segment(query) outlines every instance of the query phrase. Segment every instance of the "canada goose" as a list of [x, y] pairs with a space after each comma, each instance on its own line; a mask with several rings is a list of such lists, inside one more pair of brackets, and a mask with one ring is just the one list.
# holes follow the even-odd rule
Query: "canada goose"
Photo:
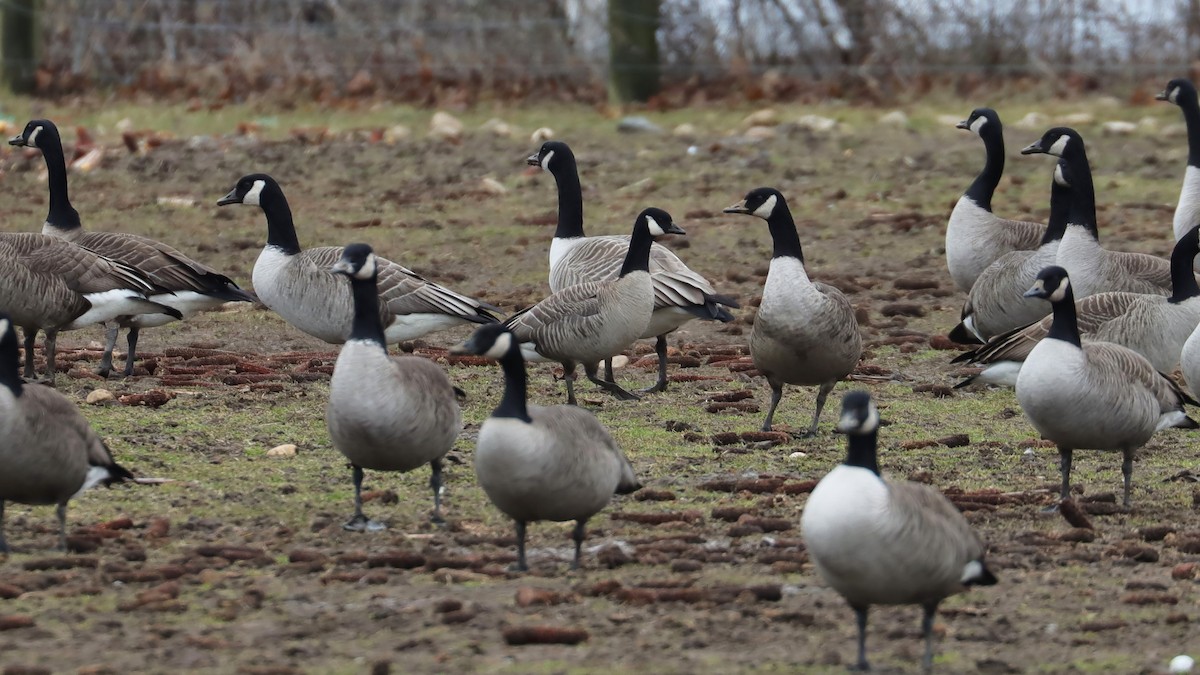
[[1071, 189], [1071, 215], [1056, 254], [1056, 264], [1068, 270], [1076, 297], [1080, 298], [1101, 292], [1118, 292], [1171, 294], [1171, 275], [1169, 261], [1147, 254], [1108, 251], [1099, 242], [1093, 181], [1083, 140], [1074, 129], [1058, 127], [1048, 130], [1042, 137], [1022, 150], [1022, 154], [1045, 153], [1059, 158], [1056, 171], [1065, 174]]
[[57, 333], [140, 313], [163, 313], [179, 317], [178, 310], [148, 299], [148, 295], [160, 293], [162, 289], [138, 269], [51, 236], [32, 233], [1, 233], [0, 238], [0, 307], [10, 312], [11, 322], [23, 329], [25, 341], [25, 378], [34, 378], [34, 347], [37, 330], [45, 330], [46, 376], [52, 381], [56, 372], [55, 357]]
[[648, 268], [652, 238], [668, 233], [684, 234], [666, 211], [650, 207], [638, 214], [619, 276], [613, 280], [584, 282], [553, 293], [535, 305], [506, 319], [505, 325], [528, 352], [528, 358], [559, 361], [563, 366], [569, 404], [576, 404], [573, 384], [576, 365], [582, 363], [590, 380], [616, 397], [626, 400], [639, 398], [614, 383], [596, 377], [598, 362], [618, 354], [643, 335], [651, 319], [655, 300]]
[[55, 504], [59, 527], [59, 548], [66, 549], [66, 512], [68, 501], [94, 485], [133, 480], [133, 475], [114, 461], [109, 450], [74, 404], [53, 389], [42, 385], [23, 383], [18, 375], [19, 363], [17, 340], [14, 325], [9, 315], [0, 312], [0, 431], [4, 431], [0, 451], [0, 553], [10, 552], [3, 531], [4, 501], [35, 505]]
[[1134, 454], [1157, 430], [1173, 426], [1196, 428], [1196, 423], [1186, 416], [1183, 405], [1191, 401], [1173, 381], [1160, 373], [1141, 355], [1120, 345], [1104, 342], [1081, 343], [1072, 285], [1066, 269], [1053, 265], [1042, 271], [1027, 294], [1051, 301], [1053, 318], [1049, 332], [1030, 352], [1016, 379], [1016, 396], [1027, 417], [1042, 436], [1056, 443], [1060, 452], [1062, 479], [1061, 498], [1069, 498], [1069, 481], [1073, 449], [1119, 450], [1123, 453], [1124, 505], [1130, 506], [1132, 463]]
[[985, 166], [955, 205], [948, 221], [945, 242], [946, 260], [951, 276], [961, 290], [970, 291], [979, 275], [991, 264], [1006, 253], [1018, 250], [1033, 250], [1040, 246], [1044, 227], [1036, 223], [1003, 219], [994, 214], [991, 203], [994, 192], [1002, 176], [1005, 163], [1005, 150], [1002, 124], [997, 113], [991, 108], [976, 108], [968, 118], [958, 124], [957, 128], [970, 130], [983, 140], [986, 154]]
[[993, 585], [998, 581], [985, 565], [986, 546], [956, 507], [937, 490], [921, 483], [883, 480], [877, 462], [878, 411], [866, 392], [855, 391], [845, 394], [837, 430], [848, 435], [847, 460], [822, 478], [808, 498], [801, 516], [802, 538], [821, 578], [845, 598], [855, 613], [858, 627], [858, 670], [869, 670], [865, 648], [868, 611], [871, 604], [920, 604], [923, 609], [922, 629], [926, 645], [922, 666], [927, 673], [933, 666], [932, 624], [940, 601], [973, 585]]
[[1200, 324], [1185, 341], [1181, 351], [1180, 360], [1180, 367], [1186, 382], [1194, 395], [1200, 395]]
[[331, 381], [326, 421], [334, 445], [352, 464], [355, 493], [355, 513], [343, 528], [354, 531], [383, 529], [384, 525], [363, 516], [361, 492], [364, 469], [406, 472], [426, 464], [431, 467], [430, 485], [434, 494], [433, 522], [441, 522], [442, 457], [451, 449], [461, 429], [461, 415], [454, 388], [443, 369], [426, 358], [415, 356], [389, 357], [379, 310], [377, 282], [378, 260], [367, 244], [352, 244], [342, 249], [341, 258], [330, 270], [349, 278], [354, 312], [350, 336], [341, 348]]
[[169, 313], [145, 313], [121, 317], [109, 326], [99, 374], [107, 376], [112, 368], [112, 358], [119, 327], [128, 328], [125, 376], [132, 375], [140, 329], [160, 326], [181, 318], [187, 318], [201, 311], [216, 309], [227, 302], [252, 302], [254, 298], [240, 289], [230, 278], [188, 257], [169, 245], [138, 235], [115, 232], [84, 232], [78, 212], [72, 207], [68, 193], [67, 168], [59, 131], [49, 119], [30, 120], [22, 133], [9, 140], [10, 145], [41, 149], [47, 167], [49, 190], [49, 211], [42, 230], [43, 234], [59, 237], [99, 254], [135, 267], [148, 275], [161, 290], [150, 298], [177, 311]]
[[[1160, 372], [1172, 372], [1180, 361], [1180, 354], [1186, 341], [1200, 322], [1200, 287], [1192, 271], [1193, 261], [1200, 248], [1200, 227], [1193, 227], [1175, 246], [1171, 259], [1173, 292], [1170, 298], [1155, 294], [1118, 293], [1100, 293], [1080, 299], [1077, 304], [1077, 320], [1082, 338], [1091, 341], [1110, 342], [1124, 346], [1144, 356]], [[1051, 314], [1040, 321], [995, 337], [982, 347], [958, 356], [951, 362], [985, 366], [984, 371], [954, 386], [959, 387], [975, 382], [1014, 386], [1021, 364], [1035, 345], [1048, 334], [1053, 321]]]
[[961, 321], [949, 334], [950, 339], [961, 344], [983, 343], [996, 336], [1027, 325], [1046, 315], [1050, 307], [1040, 299], [1027, 298], [1023, 295], [1030, 282], [1042, 268], [1055, 262], [1059, 245], [1068, 223], [1073, 202], [1071, 190], [1060, 164], [1056, 168], [1051, 185], [1050, 212], [1048, 222], [1039, 247], [1031, 251], [1014, 251], [1000, 257], [981, 274], [972, 288], [961, 312]]
[[742, 201], [728, 208], [724, 212], [757, 216], [767, 222], [773, 242], [773, 254], [761, 300], [753, 325], [749, 342], [752, 360], [756, 367], [767, 379], [772, 391], [771, 405], [762, 427], [763, 431], [771, 431], [773, 416], [782, 396], [783, 385], [819, 386], [814, 415], [806, 436], [815, 436], [821, 411], [836, 382], [853, 372], [861, 356], [862, 342], [853, 307], [839, 289], [809, 279], [795, 223], [783, 195], [773, 188], [757, 188], [749, 192]]
[[1200, 222], [1200, 104], [1195, 87], [1189, 80], [1180, 78], [1169, 80], [1166, 89], [1156, 97], [1177, 105], [1182, 111], [1187, 130], [1188, 144], [1188, 155], [1184, 178], [1173, 220], [1173, 229], [1177, 240], [1183, 237], [1193, 225]]
[[[550, 249], [550, 290], [556, 292], [586, 281], [608, 281], [618, 276], [629, 242], [629, 235], [589, 236], [584, 235], [582, 194], [576, 161], [570, 146], [560, 141], [546, 141], [537, 153], [527, 158], [527, 164], [540, 167], [555, 177], [558, 193], [558, 223]], [[686, 266], [670, 249], [656, 243], [651, 248], [649, 271], [654, 288], [655, 302], [652, 320], [641, 338], [656, 338], [656, 351], [658, 358], [658, 378], [655, 385], [642, 391], [657, 392], [667, 388], [667, 335], [694, 318], [727, 322], [734, 320], [726, 308], [740, 308], [736, 300], [718, 293], [704, 277]], [[611, 359], [606, 359], [606, 380], [611, 381]]]
[[572, 570], [579, 567], [587, 520], [604, 508], [615, 494], [627, 494], [642, 488], [632, 467], [602, 423], [586, 410], [570, 405], [539, 406], [527, 404], [527, 377], [519, 341], [504, 325], [484, 325], [465, 342], [450, 351], [485, 356], [500, 362], [505, 378], [505, 389], [499, 404], [481, 426], [474, 455], [476, 476], [493, 505], [515, 521], [518, 552], [517, 570], [527, 571], [525, 548], [527, 523], [535, 521], [576, 521], [573, 533], [575, 548]]
[[[288, 203], [278, 183], [267, 174], [251, 174], [242, 177], [228, 194], [217, 202], [219, 206], [241, 204], [261, 207], [266, 217], [268, 231], [267, 242], [256, 262], [252, 277], [255, 292], [263, 303], [299, 330], [332, 344], [344, 343], [350, 335], [353, 315], [348, 282], [328, 270], [343, 256], [341, 247], [321, 247], [301, 250]], [[386, 344], [393, 344], [466, 323], [486, 323], [498, 321], [492, 313], [497, 307], [460, 294], [425, 279], [411, 270], [389, 260], [376, 256], [380, 309]]]

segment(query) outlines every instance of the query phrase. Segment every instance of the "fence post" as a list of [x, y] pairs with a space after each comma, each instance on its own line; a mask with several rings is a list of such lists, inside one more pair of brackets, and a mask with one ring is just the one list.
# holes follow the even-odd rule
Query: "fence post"
[[3, 60], [3, 81], [13, 93], [29, 94], [34, 92], [36, 85], [35, 72], [40, 61], [41, 43], [40, 0], [3, 0], [0, 4], [0, 56]]
[[645, 101], [658, 92], [660, 85], [659, 55], [656, 38], [659, 21], [661, 0], [608, 0], [608, 22], [610, 53], [610, 96], [619, 102]]

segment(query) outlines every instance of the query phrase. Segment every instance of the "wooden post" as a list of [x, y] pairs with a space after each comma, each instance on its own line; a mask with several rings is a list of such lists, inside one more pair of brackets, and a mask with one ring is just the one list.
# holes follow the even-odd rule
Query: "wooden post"
[[608, 0], [608, 20], [610, 51], [610, 96], [618, 102], [646, 101], [660, 90], [660, 68], [656, 35], [659, 24], [661, 0]]
[[3, 59], [3, 74], [4, 82], [13, 93], [24, 94], [34, 93], [36, 85], [35, 73], [40, 61], [42, 36], [41, 37], [40, 0], [5, 0], [0, 6], [0, 55]]

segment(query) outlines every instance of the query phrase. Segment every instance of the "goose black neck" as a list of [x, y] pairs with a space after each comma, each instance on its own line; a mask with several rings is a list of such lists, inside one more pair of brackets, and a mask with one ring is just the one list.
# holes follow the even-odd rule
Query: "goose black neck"
[[1170, 263], [1172, 286], [1172, 294], [1167, 301], [1171, 303], [1177, 303], [1200, 295], [1200, 287], [1193, 272], [1193, 264], [1197, 249], [1197, 240], [1194, 234], [1188, 232], [1175, 246], [1172, 252]]
[[260, 205], [266, 217], [268, 228], [267, 244], [281, 249], [285, 254], [292, 255], [300, 253], [301, 249], [295, 229], [292, 212], [286, 198], [278, 188], [269, 192], [266, 189], [260, 197]]
[[554, 238], [575, 238], [584, 236], [582, 192], [576, 163], [574, 157], [568, 155], [555, 158], [552, 173], [556, 181], [558, 193], [558, 221]]
[[1091, 171], [1086, 154], [1080, 148], [1068, 158], [1064, 158], [1069, 170], [1071, 197], [1071, 204], [1069, 220], [1070, 224], [1084, 225], [1094, 238], [1098, 240], [1098, 229], [1096, 213], [1095, 194]]
[[47, 169], [49, 189], [49, 211], [45, 221], [57, 229], [68, 230], [81, 228], [79, 213], [72, 206], [69, 197], [66, 160], [60, 138], [57, 133], [49, 134], [44, 129], [40, 137], [42, 150]]
[[1052, 303], [1052, 323], [1046, 338], [1061, 340], [1080, 347], [1081, 343], [1077, 319], [1076, 307], [1072, 288], [1069, 286], [1065, 289], [1064, 296], [1061, 300]]
[[974, 203], [988, 212], [992, 211], [991, 201], [995, 190], [1002, 176], [1005, 163], [1005, 149], [1002, 130], [998, 127], [992, 129], [993, 122], [989, 122], [982, 127], [985, 132], [981, 137], [985, 145], [986, 158], [984, 167], [969, 187], [965, 193]]
[[845, 465], [868, 469], [877, 475], [881, 475], [877, 462], [877, 431], [872, 431], [868, 433], [856, 433], [848, 435], [848, 451]]
[[527, 423], [533, 422], [527, 411], [527, 378], [524, 360], [518, 347], [515, 343], [499, 361], [505, 376], [505, 388], [500, 403], [492, 413], [492, 417], [517, 419]]
[[0, 385], [10, 390], [17, 398], [22, 394], [23, 384], [19, 375], [20, 363], [15, 332], [11, 332], [5, 336], [0, 336]]
[[376, 278], [364, 279], [349, 277], [354, 310], [350, 340], [364, 340], [377, 343], [386, 350], [386, 340], [379, 308], [379, 301]]
[[1194, 93], [1183, 97], [1179, 104], [1183, 114], [1187, 131], [1188, 145], [1188, 166], [1200, 168], [1200, 101]]
[[1072, 193], [1070, 188], [1060, 184], [1056, 181], [1052, 181], [1049, 218], [1041, 243], [1045, 244], [1061, 240], [1065, 233], [1070, 217], [1072, 202]]
[[632, 272], [641, 271], [648, 272], [650, 255], [653, 239], [645, 222], [639, 222], [633, 231], [630, 241], [629, 248], [624, 260], [620, 273], [621, 278]]
[[769, 229], [773, 242], [773, 258], [792, 257], [804, 262], [803, 254], [800, 241], [794, 220], [786, 204], [780, 201], [776, 206], [767, 220]]

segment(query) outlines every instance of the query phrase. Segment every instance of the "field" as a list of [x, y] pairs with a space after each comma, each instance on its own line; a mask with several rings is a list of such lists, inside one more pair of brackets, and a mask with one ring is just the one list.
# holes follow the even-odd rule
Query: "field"
[[[429, 525], [428, 474], [368, 474], [368, 513], [391, 527], [369, 536], [340, 530], [352, 501], [350, 470], [329, 442], [322, 416], [336, 349], [298, 332], [263, 308], [239, 307], [143, 333], [138, 375], [101, 382], [92, 376], [104, 332], [98, 327], [61, 336], [59, 390], [75, 399], [125, 467], [174, 482], [92, 491], [71, 503], [72, 553], [56, 553], [53, 509], [7, 505], [6, 531], [17, 552], [0, 564], [0, 667], [6, 673], [347, 673], [436, 672], [566, 673], [839, 672], [855, 657], [853, 613], [812, 572], [798, 529], [807, 489], [843, 458], [843, 439], [831, 432], [842, 392], [867, 388], [883, 408], [880, 463], [887, 475], [926, 481], [951, 494], [986, 539], [1000, 584], [949, 599], [937, 621], [939, 672], [1161, 672], [1172, 657], [1198, 647], [1200, 526], [1195, 478], [1197, 431], [1161, 433], [1137, 455], [1133, 512], [1114, 508], [1121, 470], [1116, 456], [1077, 452], [1074, 475], [1096, 531], [1080, 532], [1043, 508], [1057, 500], [1057, 453], [1038, 439], [1009, 390], [950, 390], [960, 375], [941, 336], [956, 323], [962, 299], [946, 273], [941, 249], [947, 215], [984, 160], [981, 142], [941, 117], [965, 118], [975, 103], [942, 96], [909, 107], [902, 125], [879, 121], [885, 110], [839, 106], [777, 106], [772, 138], [747, 140], [740, 121], [756, 109], [701, 108], [648, 114], [667, 134], [621, 134], [611, 114], [573, 107], [475, 109], [460, 114], [467, 131], [458, 143], [426, 137], [430, 111], [403, 108], [263, 110], [248, 106], [196, 111], [163, 105], [16, 102], [7, 111], [54, 118], [70, 147], [81, 125], [105, 152], [97, 169], [71, 173], [72, 199], [89, 228], [140, 233], [169, 242], [247, 285], [266, 230], [258, 208], [214, 206], [243, 173], [274, 174], [290, 199], [302, 246], [361, 242], [441, 283], [513, 310], [543, 297], [556, 202], [553, 178], [525, 165], [532, 130], [546, 125], [579, 157], [589, 234], [626, 233], [641, 207], [668, 209], [689, 235], [669, 242], [689, 264], [745, 305], [732, 325], [690, 324], [674, 335], [670, 389], [637, 402], [617, 402], [581, 384], [582, 402], [610, 427], [648, 487], [617, 500], [591, 522], [583, 570], [569, 572], [570, 526], [543, 522], [531, 527], [531, 573], [507, 573], [515, 554], [511, 524], [488, 504], [471, 471], [473, 437], [503, 388], [498, 367], [448, 362], [444, 350], [469, 334], [464, 328], [405, 346], [446, 363], [452, 380], [467, 392], [466, 427], [447, 464], [446, 528]], [[854, 378], [835, 389], [815, 440], [755, 435], [770, 398], [766, 382], [746, 371], [745, 339], [768, 266], [771, 242], [763, 221], [720, 212], [758, 185], [776, 186], [790, 199], [812, 276], [843, 288], [859, 310], [867, 352]], [[1044, 102], [995, 103], [1008, 124], [1009, 162], [993, 205], [1004, 215], [1045, 221], [1052, 161], [1016, 155], [1048, 127], [1013, 128], [1027, 112], [1095, 114], [1080, 124], [1094, 166], [1103, 240], [1110, 248], [1169, 254], [1171, 215], [1185, 166], [1186, 140], [1150, 129], [1180, 123], [1179, 110], [1165, 103], [1130, 106], [1099, 98]], [[47, 204], [42, 157], [5, 148], [0, 155], [6, 231], [38, 229]], [[867, 648], [879, 672], [913, 672], [922, 652], [917, 608], [875, 608]], [[579, 645], [506, 645], [504, 628], [548, 625], [586, 630]], [[776, 420], [779, 429], [803, 430], [811, 415], [815, 391], [788, 388]], [[170, 398], [162, 406], [84, 405], [86, 394], [103, 386], [119, 397], [158, 390]], [[642, 341], [617, 380], [637, 388], [653, 382], [652, 342]], [[173, 135], [144, 153], [129, 153], [118, 131], [123, 126]], [[531, 372], [531, 398], [545, 404], [565, 397], [548, 366]], [[1153, 119], [1130, 135], [1103, 135], [1102, 121]], [[837, 119], [838, 129], [820, 134], [795, 123], [805, 113]], [[370, 132], [408, 124], [414, 134], [389, 144]], [[480, 129], [493, 116], [518, 129], [511, 137]], [[295, 444], [295, 456], [268, 457], [269, 448]], [[669, 132], [685, 121], [696, 128], [690, 139]]]

